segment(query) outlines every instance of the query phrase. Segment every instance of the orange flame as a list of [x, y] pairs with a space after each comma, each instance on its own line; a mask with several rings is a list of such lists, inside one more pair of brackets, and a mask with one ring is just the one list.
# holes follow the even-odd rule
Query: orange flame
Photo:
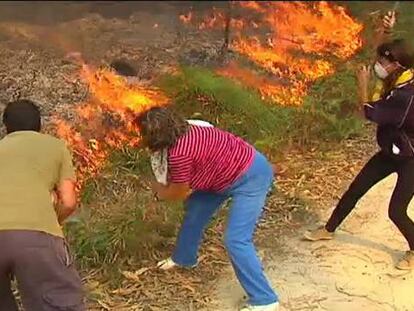
[[193, 13], [191, 11], [186, 14], [183, 14], [179, 16], [180, 19], [183, 23], [187, 24], [191, 22], [193, 17]]
[[[362, 44], [360, 34], [363, 27], [349, 16], [342, 7], [323, 1], [317, 2], [239, 1], [233, 3], [248, 11], [244, 18], [232, 18], [231, 24], [233, 40], [232, 48], [249, 59], [257, 66], [272, 74], [283, 83], [268, 82], [256, 73], [242, 68], [233, 63], [226, 68], [219, 69], [218, 73], [240, 81], [250, 87], [255, 87], [263, 96], [283, 105], [298, 105], [302, 104], [310, 83], [335, 71], [335, 67], [332, 58], [346, 59], [355, 54]], [[225, 24], [225, 15], [221, 10], [214, 9], [211, 13], [204, 18], [197, 28], [201, 29], [223, 28]], [[269, 34], [265, 40], [259, 36], [247, 35], [252, 28]], [[262, 17], [257, 21], [257, 15]]]
[[88, 84], [90, 95], [89, 100], [81, 104], [76, 110], [75, 120], [71, 120], [72, 127], [67, 121], [55, 118], [55, 123], [57, 135], [68, 142], [74, 153], [78, 170], [78, 182], [80, 187], [87, 178], [95, 176], [100, 172], [104, 165], [111, 149], [119, 149], [125, 146], [136, 146], [139, 141], [138, 131], [133, 122], [135, 115], [155, 106], [164, 105], [169, 100], [159, 90], [142, 86], [137, 84], [131, 85], [124, 78], [117, 75], [108, 69], [94, 70], [83, 64], [80, 77]]
[[298, 81], [292, 82], [286, 79], [282, 79], [278, 77], [267, 77], [259, 75], [248, 69], [242, 68], [236, 62], [232, 62], [224, 68], [216, 70], [220, 75], [234, 79], [251, 88], [257, 89], [262, 96], [262, 99], [269, 98], [275, 102], [290, 105], [299, 105], [302, 103], [302, 99], [306, 94], [306, 85]]

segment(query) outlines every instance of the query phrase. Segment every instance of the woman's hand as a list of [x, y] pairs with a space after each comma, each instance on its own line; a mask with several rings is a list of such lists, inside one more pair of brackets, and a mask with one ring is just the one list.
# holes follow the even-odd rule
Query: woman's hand
[[357, 75], [358, 84], [361, 85], [368, 85], [369, 82], [371, 78], [371, 66], [368, 66], [364, 65], [358, 70]]
[[384, 30], [389, 32], [392, 30], [396, 23], [396, 12], [394, 11], [388, 11], [386, 15], [383, 17], [382, 21], [382, 25], [384, 29]]
[[151, 185], [152, 191], [156, 194], [159, 199], [164, 200], [177, 201], [181, 201], [185, 199], [191, 194], [191, 190], [189, 184], [185, 183], [179, 184], [174, 183], [170, 183], [166, 186], [162, 184], [152, 180]]
[[375, 50], [379, 45], [390, 39], [390, 35], [397, 21], [397, 16], [396, 11], [388, 11], [378, 22], [375, 30], [375, 34], [373, 42]]
[[159, 183], [156, 181], [151, 181], [151, 187], [152, 191], [156, 194], [160, 193], [165, 186], [160, 183]]
[[364, 65], [357, 73], [358, 87], [361, 103], [365, 103], [369, 100], [368, 91], [369, 82], [371, 78], [371, 66], [366, 66]]

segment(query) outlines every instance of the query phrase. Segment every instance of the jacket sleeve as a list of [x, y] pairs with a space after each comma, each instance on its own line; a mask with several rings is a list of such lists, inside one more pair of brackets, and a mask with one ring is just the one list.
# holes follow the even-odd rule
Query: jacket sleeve
[[380, 125], [393, 125], [398, 127], [402, 126], [410, 110], [413, 103], [413, 95], [406, 94], [399, 90], [395, 90], [389, 95], [385, 98], [380, 100], [368, 103], [364, 105], [364, 112], [367, 119]]

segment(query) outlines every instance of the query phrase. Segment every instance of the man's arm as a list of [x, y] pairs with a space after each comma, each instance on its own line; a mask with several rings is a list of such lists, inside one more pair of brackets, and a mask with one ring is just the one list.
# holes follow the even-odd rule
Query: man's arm
[[61, 223], [65, 220], [75, 211], [77, 202], [76, 184], [75, 171], [72, 160], [72, 157], [68, 149], [64, 146], [62, 153], [62, 158], [60, 170], [59, 175], [59, 180], [56, 186], [57, 202], [56, 207], [56, 211], [58, 218], [59, 223]]
[[77, 196], [75, 188], [75, 181], [67, 179], [60, 182], [57, 187], [57, 191], [58, 201], [56, 209], [57, 214], [59, 223], [62, 224], [76, 209], [77, 200]]

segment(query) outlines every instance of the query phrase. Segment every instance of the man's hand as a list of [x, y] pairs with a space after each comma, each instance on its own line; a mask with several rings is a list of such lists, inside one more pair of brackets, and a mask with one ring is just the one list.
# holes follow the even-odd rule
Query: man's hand
[[62, 224], [65, 219], [67, 218], [75, 211], [77, 202], [76, 185], [74, 181], [70, 179], [66, 179], [61, 181], [57, 187], [56, 196], [56, 200], [58, 204], [55, 207], [58, 218], [59, 223]]
[[50, 194], [52, 203], [56, 211], [58, 218], [58, 223], [62, 225], [65, 220], [74, 212], [74, 208], [70, 207], [62, 206], [62, 205], [59, 199], [58, 193], [56, 190], [52, 190]]
[[371, 78], [371, 67], [369, 66], [365, 66], [365, 65], [361, 67], [361, 68], [357, 73], [358, 87], [361, 103], [365, 103], [369, 100], [368, 91], [369, 82]]
[[51, 198], [53, 206], [57, 206], [58, 204], [58, 200], [59, 202], [58, 196], [55, 190], [54, 189], [51, 193]]

